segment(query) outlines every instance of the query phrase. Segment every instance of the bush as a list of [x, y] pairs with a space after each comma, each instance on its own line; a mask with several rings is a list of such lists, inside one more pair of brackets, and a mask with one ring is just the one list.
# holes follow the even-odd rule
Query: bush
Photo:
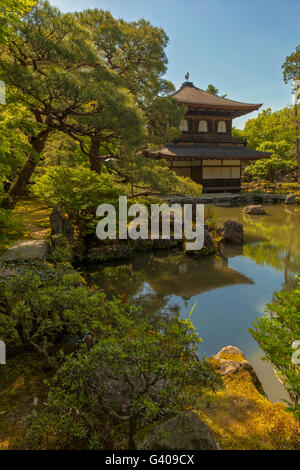
[[255, 329], [250, 329], [251, 333], [265, 353], [265, 359], [273, 364], [278, 375], [288, 392], [293, 403], [288, 403], [288, 409], [294, 412], [296, 418], [300, 420], [300, 365], [295, 364], [292, 360], [292, 356], [295, 352], [292, 346], [294, 341], [300, 340], [300, 289], [298, 288], [291, 292], [281, 292], [276, 294], [276, 301], [272, 304], [267, 304], [266, 309], [267, 314], [261, 318], [256, 320], [254, 324]]
[[109, 326], [113, 325], [120, 311], [127, 312], [130, 308], [126, 305], [122, 306], [119, 301], [108, 301], [102, 292], [95, 291], [85, 286], [80, 274], [65, 266], [53, 266], [48, 263], [31, 264], [17, 275], [9, 279], [0, 281], [0, 295], [2, 307], [0, 314], [0, 338], [5, 341], [9, 355], [19, 350], [34, 350], [44, 357], [49, 365], [54, 365], [54, 355], [62, 340], [67, 336], [80, 345], [82, 339], [88, 332], [100, 334], [101, 331], [109, 332]]
[[121, 186], [116, 185], [111, 177], [107, 174], [100, 175], [88, 169], [82, 168], [78, 169], [59, 167], [51, 167], [46, 170], [44, 175], [37, 179], [32, 191], [37, 195], [42, 198], [52, 207], [59, 206], [69, 217], [73, 223], [80, 231], [84, 232], [86, 227], [95, 215], [96, 209], [100, 203], [114, 201], [122, 194]]
[[123, 317], [120, 330], [116, 330], [108, 337], [100, 340], [89, 350], [84, 346], [79, 354], [68, 356], [53, 380], [47, 401], [37, 416], [34, 414], [29, 417], [30, 429], [28, 437], [38, 448], [88, 448], [92, 449], [109, 448], [135, 448], [134, 435], [142, 427], [160, 418], [185, 411], [189, 408], [199, 406], [199, 398], [206, 387], [213, 391], [221, 385], [221, 377], [214, 372], [211, 364], [207, 360], [198, 361], [195, 356], [196, 345], [199, 340], [190, 323], [178, 320], [168, 325], [163, 325], [159, 333], [152, 331], [147, 323]]
[[243, 173], [243, 178], [245, 181], [258, 180], [265, 179], [272, 182], [288, 177], [292, 180], [297, 178], [296, 174], [297, 166], [297, 162], [293, 160], [285, 160], [277, 156], [273, 156], [273, 157], [256, 161], [249, 164], [246, 168]]

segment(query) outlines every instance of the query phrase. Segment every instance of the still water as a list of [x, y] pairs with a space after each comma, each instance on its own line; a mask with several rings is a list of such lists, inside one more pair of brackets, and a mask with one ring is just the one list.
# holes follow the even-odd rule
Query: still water
[[237, 345], [244, 353], [255, 369], [270, 400], [275, 401], [288, 398], [283, 388], [274, 375], [271, 365], [261, 360], [262, 352], [248, 330], [255, 318], [263, 315], [265, 303], [273, 301], [275, 291], [294, 289], [297, 282], [294, 275], [300, 275], [300, 209], [280, 206], [266, 206], [267, 216], [251, 216], [242, 214], [242, 208], [215, 207], [207, 209], [220, 221], [229, 219], [244, 223], [245, 241], [243, 247], [231, 246], [227, 245], [222, 259], [215, 256], [200, 258], [185, 255], [179, 251], [161, 252], [135, 255], [130, 261], [119, 263], [89, 266], [87, 273], [91, 280], [100, 286], [109, 296], [122, 294], [128, 301], [142, 305], [152, 320], [164, 315], [170, 318], [176, 316], [187, 317], [193, 305], [197, 302], [191, 318], [203, 342], [199, 345], [199, 354], [211, 356], [227, 345]]

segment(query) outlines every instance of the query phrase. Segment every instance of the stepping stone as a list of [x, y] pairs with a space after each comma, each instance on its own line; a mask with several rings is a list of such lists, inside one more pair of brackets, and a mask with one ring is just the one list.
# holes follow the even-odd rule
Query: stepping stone
[[47, 259], [49, 250], [49, 244], [47, 240], [20, 240], [11, 246], [0, 258], [1, 261], [15, 261], [22, 260], [43, 259]]

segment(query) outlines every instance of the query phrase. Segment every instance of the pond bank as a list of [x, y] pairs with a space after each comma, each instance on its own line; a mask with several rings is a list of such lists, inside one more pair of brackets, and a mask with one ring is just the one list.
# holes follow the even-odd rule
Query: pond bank
[[256, 204], [271, 204], [284, 203], [285, 199], [288, 194], [279, 194], [263, 193], [259, 194], [245, 193], [217, 193], [213, 194], [204, 194], [198, 197], [169, 197], [165, 199], [170, 203], [201, 204], [218, 205], [234, 206]]

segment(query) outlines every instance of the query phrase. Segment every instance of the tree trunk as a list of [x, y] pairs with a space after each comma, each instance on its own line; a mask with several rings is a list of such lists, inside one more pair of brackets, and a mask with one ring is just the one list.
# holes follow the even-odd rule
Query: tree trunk
[[96, 139], [91, 139], [90, 153], [89, 157], [90, 163], [90, 167], [91, 171], [94, 171], [100, 175], [101, 173], [102, 167], [102, 163], [100, 157], [99, 159], [100, 141]]
[[30, 140], [31, 145], [35, 152], [29, 154], [26, 159], [24, 165], [16, 176], [7, 193], [0, 203], [0, 208], [12, 210], [20, 199], [24, 194], [31, 177], [39, 161], [39, 157], [43, 150], [50, 131], [48, 130], [44, 130], [36, 137], [32, 137]]
[[296, 126], [295, 132], [296, 134], [296, 157], [298, 165], [298, 181], [300, 184], [300, 143], [299, 132], [298, 113], [298, 107], [297, 100], [294, 106], [294, 111]]

